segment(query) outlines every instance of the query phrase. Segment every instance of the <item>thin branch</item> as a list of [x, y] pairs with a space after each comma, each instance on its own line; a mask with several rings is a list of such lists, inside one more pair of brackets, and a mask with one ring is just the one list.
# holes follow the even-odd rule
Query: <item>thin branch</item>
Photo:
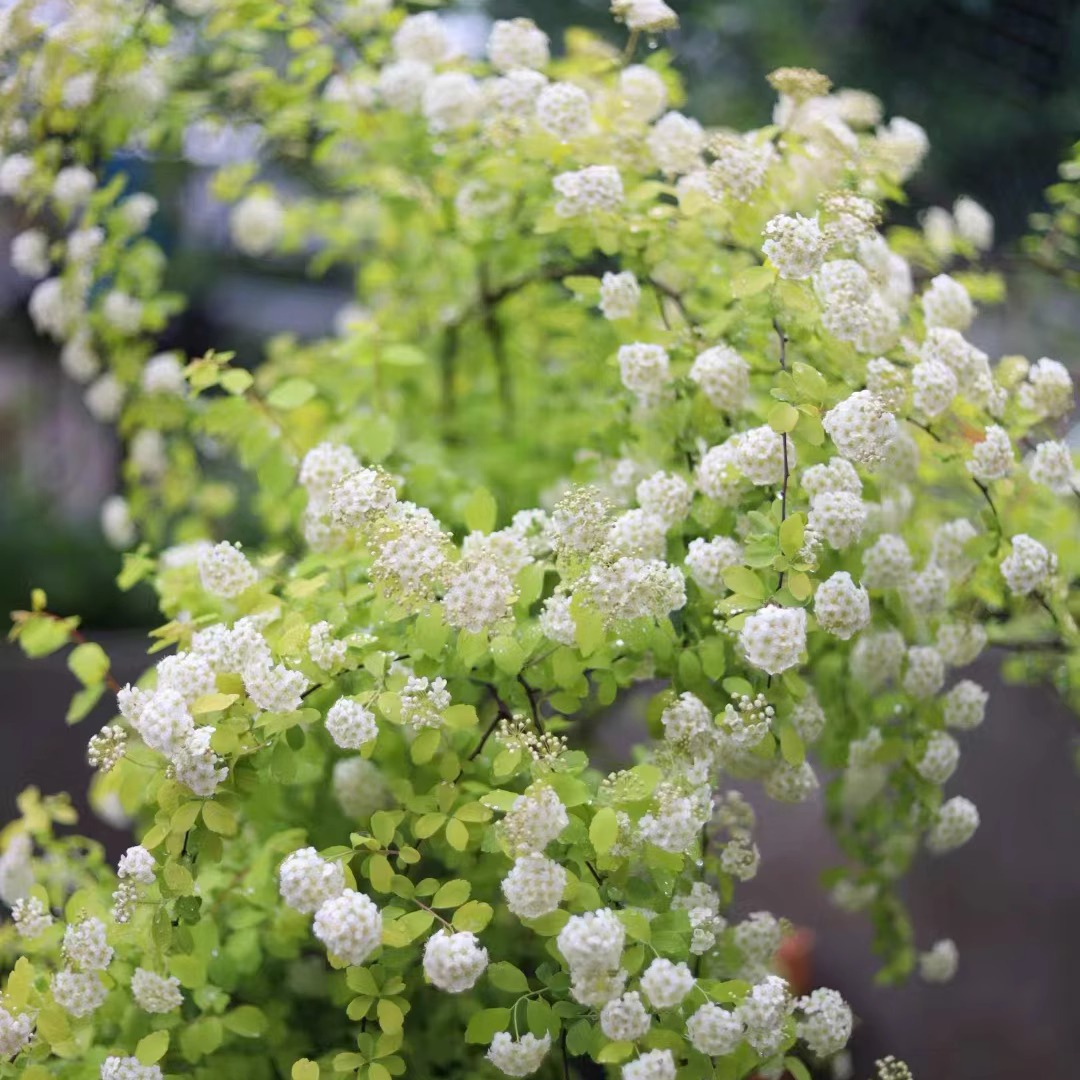
[[537, 692], [524, 678], [520, 671], [517, 676], [517, 680], [524, 689], [528, 699], [532, 716], [533, 722], [540, 734], [545, 734], [545, 728], [540, 715], [537, 698]]
[[[781, 492], [781, 525], [786, 520], [787, 512], [787, 496], [790, 472], [788, 435], [785, 431], [782, 435], [783, 467], [783, 480]], [[776, 318], [773, 318], [773, 326], [779, 341], [779, 362], [782, 371], [786, 371], [786, 351], [788, 339]], [[784, 587], [784, 572], [780, 571], [778, 585], [778, 591]]]
[[511, 720], [513, 715], [511, 711], [499, 695], [495, 687], [486, 683], [497, 705], [497, 713], [485, 731], [478, 745], [469, 756], [468, 760], [472, 761], [481, 753], [487, 741], [494, 732], [502, 720]]

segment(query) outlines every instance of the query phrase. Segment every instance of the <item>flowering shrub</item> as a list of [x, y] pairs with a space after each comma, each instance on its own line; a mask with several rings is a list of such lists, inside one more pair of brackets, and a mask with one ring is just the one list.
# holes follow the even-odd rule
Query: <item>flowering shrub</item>
[[[833, 989], [797, 996], [775, 965], [788, 924], [766, 911], [735, 921], [731, 899], [759, 867], [752, 809], [735, 785], [798, 803], [821, 788], [845, 861], [824, 875], [837, 904], [872, 919], [886, 978], [948, 979], [959, 962], [953, 942], [922, 943], [896, 892], [918, 852], [948, 853], [978, 828], [977, 807], [947, 789], [965, 738], [984, 719], [986, 691], [956, 674], [993, 640], [1017, 645], [1025, 673], [1080, 687], [1068, 591], [1080, 554], [1053, 541], [1076, 534], [1076, 473], [1059, 431], [1074, 396], [1068, 371], [1054, 359], [989, 358], [963, 335], [1000, 283], [975, 265], [993, 227], [971, 201], [957, 205], [947, 241], [879, 225], [928, 148], [922, 129], [810, 70], [777, 70], [774, 122], [751, 132], [706, 129], [677, 110], [683, 93], [663, 51], [635, 63], [638, 43], [677, 22], [661, 0], [620, 0], [612, 6], [630, 35], [624, 55], [579, 32], [557, 60], [531, 21], [496, 22], [484, 62], [458, 56], [440, 17], [357, 0], [338, 10], [270, 0], [182, 0], [175, 8], [100, 0], [45, 28], [21, 2], [4, 16], [1, 191], [32, 219], [13, 245], [12, 263], [36, 279], [29, 310], [102, 421], [116, 421], [127, 446], [126, 491], [103, 508], [103, 526], [127, 554], [120, 585], [153, 584], [165, 619], [151, 649], [168, 651], [136, 686], [116, 686], [107, 655], [36, 594], [13, 633], [30, 656], [64, 648], [81, 686], [67, 718], [75, 723], [109, 690], [120, 714], [90, 740], [94, 803], [132, 818], [137, 840], [113, 870], [96, 844], [68, 835], [69, 803], [28, 791], [2, 840], [0, 895], [13, 909], [0, 944], [9, 967], [0, 1016], [0, 1075], [121, 1078], [323, 1076], [613, 1075], [629, 1080], [806, 1076], [848, 1043], [853, 1012]], [[170, 155], [194, 127], [256, 148], [211, 177], [239, 252], [353, 274], [359, 299], [319, 341], [280, 337], [251, 371], [226, 354], [154, 354], [154, 337], [181, 302], [164, 290], [166, 258], [145, 233], [156, 203], [105, 166], [120, 150]], [[614, 773], [590, 764], [590, 727], [633, 689], [646, 704], [649, 736]], [[237, 505], [258, 517], [264, 542], [246, 549], [224, 538]], [[878, 1075], [901, 1080], [907, 1068], [888, 1058]]]

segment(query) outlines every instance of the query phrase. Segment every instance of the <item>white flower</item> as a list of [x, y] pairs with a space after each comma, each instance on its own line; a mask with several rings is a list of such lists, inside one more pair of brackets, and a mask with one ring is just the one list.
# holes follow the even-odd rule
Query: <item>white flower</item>
[[329, 505], [331, 519], [336, 525], [348, 529], [362, 529], [392, 509], [398, 501], [392, 479], [382, 470], [375, 468], [361, 468], [342, 477], [332, 488]]
[[724, 589], [722, 572], [729, 567], [742, 565], [743, 554], [740, 545], [730, 538], [719, 536], [708, 540], [696, 538], [689, 543], [685, 563], [686, 567], [696, 584], [707, 592], [718, 593]]
[[[36, 897], [30, 897], [16, 900], [12, 906], [12, 919], [21, 938], [30, 939], [37, 937], [51, 926], [54, 921], [53, 916], [40, 899]], [[0, 1058], [4, 1057], [1, 1047], [0, 1049]]]
[[842, 550], [857, 542], [861, 534], [867, 518], [867, 507], [860, 496], [841, 490], [829, 490], [812, 497], [807, 523], [808, 531], [822, 538], [833, 548]]
[[598, 1008], [623, 994], [628, 976], [624, 968], [614, 972], [599, 970], [572, 970], [570, 992], [573, 999], [580, 1004], [593, 1008]]
[[125, 550], [134, 544], [137, 534], [131, 515], [129, 503], [122, 495], [111, 495], [103, 501], [100, 511], [100, 521], [102, 532], [109, 545], [119, 550]]
[[540, 1039], [528, 1033], [516, 1039], [507, 1032], [497, 1032], [493, 1039], [486, 1056], [489, 1061], [505, 1075], [516, 1077], [522, 1077], [530, 1075], [539, 1069], [550, 1048], [551, 1038], [546, 1032]]
[[466, 127], [477, 119], [482, 105], [482, 97], [478, 83], [471, 75], [458, 71], [438, 73], [425, 84], [421, 99], [421, 109], [431, 131], [437, 133]]
[[312, 846], [292, 852], [283, 861], [278, 872], [280, 893], [286, 904], [303, 914], [314, 914], [326, 900], [340, 896], [345, 890], [345, 876], [340, 860], [323, 860]]
[[618, 93], [625, 108], [638, 120], [647, 122], [659, 114], [664, 108], [667, 102], [667, 89], [661, 76], [651, 68], [638, 64], [626, 67], [620, 73], [618, 84]]
[[952, 776], [959, 762], [960, 750], [959, 745], [953, 737], [944, 732], [935, 732], [928, 741], [922, 756], [916, 764], [916, 769], [922, 778], [932, 783], [942, 785]]
[[107, 995], [107, 990], [96, 971], [81, 973], [66, 970], [54, 974], [51, 983], [51, 990], [54, 1001], [69, 1014], [77, 1018], [88, 1016], [103, 1004]]
[[920, 977], [926, 982], [935, 983], [950, 982], [957, 972], [959, 956], [957, 947], [951, 939], [943, 939], [938, 941], [927, 951], [919, 954], [918, 960]]
[[52, 196], [61, 207], [68, 210], [79, 207], [86, 203], [96, 188], [96, 178], [90, 170], [80, 164], [60, 169], [53, 182]]
[[737, 433], [720, 445], [709, 448], [702, 457], [695, 474], [695, 480], [699, 490], [707, 496], [726, 506], [735, 505], [745, 487], [745, 479], [740, 467], [739, 448], [743, 436]]
[[567, 872], [562, 866], [540, 854], [535, 853], [518, 857], [502, 883], [502, 890], [509, 910], [520, 918], [533, 919], [538, 918], [557, 909], [568, 881]]
[[145, 1012], [156, 1014], [166, 1013], [180, 1007], [183, 1002], [183, 996], [180, 990], [178, 977], [167, 978], [142, 968], [136, 968], [131, 980], [131, 990], [134, 1001]]
[[488, 39], [486, 52], [491, 63], [496, 70], [505, 73], [519, 68], [540, 69], [547, 65], [550, 58], [548, 37], [531, 19], [518, 18], [510, 20], [495, 20]]
[[1080, 491], [1080, 475], [1074, 465], [1072, 451], [1066, 443], [1058, 441], [1045, 441], [1038, 444], [1027, 463], [1027, 469], [1032, 480], [1044, 485], [1057, 494], [1068, 495], [1075, 491]]
[[718, 1005], [707, 1002], [686, 1020], [687, 1036], [692, 1046], [701, 1053], [715, 1057], [733, 1054], [742, 1040], [744, 1032], [744, 1025], [737, 1012], [724, 1009]]
[[971, 730], [977, 727], [983, 722], [989, 695], [979, 684], [971, 680], [962, 680], [949, 690], [943, 699], [943, 712], [945, 724], [949, 727], [958, 730]]
[[524, 794], [517, 797], [499, 827], [501, 837], [513, 855], [541, 854], [550, 843], [557, 839], [569, 824], [569, 814], [552, 787], [544, 785], [535, 789], [532, 794]]
[[812, 499], [825, 492], [844, 492], [857, 496], [862, 495], [862, 483], [853, 465], [844, 458], [834, 456], [825, 463], [811, 466], [802, 473], [801, 484], [807, 495]]
[[612, 13], [617, 19], [621, 19], [630, 30], [657, 33], [678, 27], [679, 19], [675, 11], [662, 0], [612, 0], [611, 9]]
[[668, 177], [691, 173], [702, 167], [703, 161], [701, 156], [705, 141], [705, 134], [699, 122], [675, 111], [667, 113], [652, 126], [645, 142], [655, 163]]
[[198, 563], [201, 585], [208, 593], [228, 599], [237, 597], [257, 582], [259, 575], [255, 568], [250, 564], [238, 545], [222, 542], [200, 554]]
[[792, 723], [805, 745], [814, 744], [824, 731], [827, 723], [827, 718], [813, 689], [809, 687], [805, 697], [794, 706], [790, 718]]
[[929, 361], [924, 360], [916, 364], [912, 371], [913, 400], [914, 406], [930, 419], [935, 419], [949, 408], [959, 389], [957, 377], [949, 367], [937, 360]]
[[77, 312], [77, 308], [70, 304], [65, 294], [63, 281], [58, 276], [41, 281], [31, 292], [28, 302], [28, 311], [35, 328], [39, 333], [46, 334], [56, 340], [62, 340], [66, 335], [73, 317]]
[[947, 274], [935, 276], [921, 298], [927, 327], [946, 327], [962, 331], [969, 327], [974, 318], [975, 309], [967, 290], [958, 282]]
[[118, 877], [122, 879], [127, 878], [141, 884], [153, 884], [155, 880], [156, 863], [152, 854], [144, 847], [140, 845], [129, 847], [119, 861], [117, 873]]
[[633, 1061], [623, 1065], [621, 1074], [622, 1080], [676, 1080], [677, 1073], [674, 1059], [670, 1050], [652, 1050]]
[[887, 126], [878, 128], [876, 134], [876, 149], [879, 156], [894, 172], [899, 181], [904, 181], [918, 169], [929, 148], [929, 140], [923, 128], [912, 121], [899, 116], [892, 118]]
[[776, 1052], [784, 1036], [783, 1024], [792, 1009], [793, 1003], [785, 980], [775, 975], [769, 975], [753, 987], [750, 993], [737, 1008], [736, 1012], [746, 1027], [746, 1039], [759, 1054], [766, 1057]]
[[762, 250], [776, 268], [781, 278], [792, 280], [801, 280], [811, 277], [820, 267], [824, 259], [828, 245], [816, 217], [808, 218], [796, 213], [795, 215], [777, 215], [766, 224], [764, 234], [767, 238], [762, 245]]
[[1040, 543], [1026, 534], [1017, 534], [1011, 538], [1012, 550], [1001, 562], [1000, 567], [1001, 573], [1010, 591], [1016, 596], [1025, 596], [1043, 587], [1057, 569], [1057, 557]]
[[749, 392], [749, 366], [737, 351], [725, 345], [719, 345], [706, 350], [696, 357], [689, 371], [689, 378], [697, 384], [711, 404], [721, 412], [734, 413], [741, 409]]
[[378, 737], [378, 728], [373, 713], [355, 700], [347, 698], [341, 698], [331, 707], [326, 716], [326, 728], [335, 744], [340, 748], [357, 750]]
[[172, 759], [171, 767], [176, 780], [186, 786], [196, 795], [205, 798], [211, 797], [220, 783], [227, 778], [228, 772], [211, 748], [210, 743], [215, 731], [214, 727], [202, 727], [190, 733], [181, 744]]
[[659, 518], [670, 528], [684, 520], [689, 512], [692, 498], [692, 491], [689, 485], [681, 476], [671, 473], [657, 472], [637, 484], [636, 494], [639, 504], [646, 512]]
[[583, 89], [572, 83], [560, 81], [548, 84], [541, 91], [536, 100], [536, 117], [540, 127], [563, 142], [579, 137], [587, 133], [592, 123], [590, 98]]
[[806, 613], [804, 609], [769, 605], [750, 615], [744, 623], [739, 640], [747, 660], [752, 665], [770, 674], [775, 675], [799, 664], [806, 649]]
[[972, 663], [986, 646], [988, 638], [985, 628], [979, 623], [964, 621], [942, 623], [939, 627], [936, 638], [936, 644], [943, 657], [948, 664], [959, 667]]
[[626, 271], [618, 273], [605, 272], [601, 281], [600, 302], [599, 307], [604, 317], [611, 321], [632, 318], [637, 310], [641, 293], [636, 277], [631, 271]]
[[87, 917], [76, 923], [67, 925], [64, 935], [62, 947], [65, 958], [69, 964], [83, 971], [97, 971], [106, 969], [112, 960], [113, 948], [108, 945], [106, 927], [98, 918]]
[[438, 64], [449, 57], [450, 45], [443, 23], [434, 12], [424, 12], [406, 17], [395, 33], [392, 42], [393, 52], [398, 59], [417, 61], [432, 65]]
[[454, 576], [443, 598], [443, 609], [446, 620], [450, 626], [476, 633], [489, 630], [509, 615], [511, 606], [517, 597], [517, 589], [511, 577], [497, 566], [489, 562], [465, 568]]
[[593, 973], [609, 973], [618, 970], [625, 941], [625, 931], [621, 922], [612, 910], [606, 908], [571, 917], [558, 935], [557, 946], [571, 971], [583, 975]]
[[355, 819], [367, 818], [373, 812], [386, 806], [389, 800], [389, 792], [386, 783], [378, 769], [373, 763], [359, 756], [352, 756], [334, 763], [331, 781], [334, 796], [346, 816]]
[[804, 1013], [796, 1028], [798, 1035], [818, 1058], [826, 1058], [842, 1050], [847, 1044], [851, 1036], [853, 1024], [853, 1016], [850, 1008], [837, 991], [826, 988], [820, 988], [798, 1000], [796, 1006]]
[[866, 590], [856, 585], [847, 571], [839, 571], [820, 584], [814, 596], [814, 613], [821, 628], [843, 640], [847, 640], [870, 623], [870, 603]]
[[993, 246], [994, 232], [994, 220], [991, 214], [976, 201], [967, 196], [960, 196], [955, 201], [953, 207], [953, 217], [959, 234], [979, 251], [989, 250]]
[[420, 106], [426, 86], [433, 76], [432, 68], [427, 62], [407, 59], [388, 64], [380, 70], [377, 82], [377, 89], [382, 98], [390, 107], [403, 112], [415, 112]]
[[25, 196], [29, 182], [35, 173], [35, 165], [31, 158], [23, 154], [12, 154], [2, 159], [0, 163], [0, 194], [18, 197]]
[[794, 445], [766, 424], [743, 432], [736, 446], [736, 460], [738, 467], [747, 479], [757, 486], [779, 486], [783, 481], [786, 473], [793, 469], [796, 463]]
[[1058, 420], [1072, 410], [1074, 392], [1072, 379], [1068, 370], [1058, 361], [1043, 357], [1028, 370], [1027, 379], [1019, 388], [1019, 400], [1023, 406], [1042, 417]]
[[118, 203], [118, 208], [128, 229], [136, 233], [144, 231], [158, 208], [158, 201], [152, 196], [145, 193], [137, 192]]
[[822, 425], [844, 457], [868, 468], [875, 468], [883, 462], [897, 433], [896, 419], [885, 407], [880, 398], [867, 389], [854, 393], [825, 414]]
[[1014, 465], [1014, 452], [1012, 442], [1007, 432], [1000, 426], [992, 425], [986, 428], [983, 440], [974, 445], [971, 459], [967, 464], [968, 470], [975, 479], [984, 483], [1005, 478], [1012, 472]]
[[584, 587], [590, 601], [604, 616], [609, 624], [638, 619], [663, 619], [673, 611], [681, 609], [686, 603], [685, 581], [680, 570], [662, 561], [625, 556], [608, 563], [594, 563], [585, 578]]
[[183, 365], [177, 353], [158, 353], [147, 360], [141, 375], [141, 385], [144, 393], [181, 396], [186, 392], [186, 382], [183, 371]]
[[26, 1013], [15, 1014], [0, 1006], [0, 1061], [8, 1061], [18, 1055], [32, 1043], [34, 1029], [34, 1015]]
[[571, 598], [563, 594], [554, 594], [546, 600], [538, 619], [539, 626], [544, 635], [553, 641], [566, 646], [574, 646], [576, 641], [576, 627], [571, 610]]
[[687, 965], [682, 962], [676, 964], [664, 958], [657, 957], [651, 963], [641, 977], [641, 987], [652, 1006], [656, 1009], [676, 1008], [691, 991], [695, 984], [695, 980]]
[[604, 1004], [600, 1013], [600, 1027], [606, 1037], [614, 1041], [635, 1041], [643, 1037], [651, 1028], [651, 1017], [642, 1003], [640, 996], [637, 992], [628, 992]]
[[353, 966], [362, 965], [381, 944], [382, 934], [382, 914], [372, 900], [364, 894], [347, 889], [325, 900], [314, 914], [313, 933], [326, 947], [329, 954]]
[[274, 665], [268, 660], [256, 660], [247, 664], [242, 673], [244, 688], [250, 699], [262, 710], [277, 713], [291, 712], [301, 707], [303, 694], [308, 688], [308, 681], [302, 672], [292, 670], [281, 664]]
[[10, 254], [11, 265], [21, 274], [32, 279], [39, 279], [47, 277], [51, 264], [48, 252], [49, 242], [47, 234], [39, 229], [28, 229], [15, 236], [11, 243]]
[[[121, 1057], [113, 1055], [106, 1058], [101, 1066], [100, 1080], [162, 1080], [163, 1076], [160, 1066], [156, 1064], [143, 1066], [135, 1056]], [[177, 6], [187, 13], [189, 8], [196, 6], [196, 0], [178, 0]]]
[[621, 206], [624, 196], [622, 180], [617, 167], [605, 165], [591, 165], [576, 171], [564, 172], [555, 176], [553, 186], [560, 199], [555, 208], [558, 216], [567, 217], [613, 212]]
[[423, 969], [429, 981], [437, 987], [450, 993], [461, 993], [472, 988], [488, 966], [488, 952], [481, 946], [472, 932], [452, 932], [441, 930], [427, 939], [423, 959]]
[[936, 648], [929, 646], [913, 646], [907, 650], [907, 665], [902, 684], [904, 691], [916, 698], [928, 698], [940, 691], [945, 679], [945, 667], [943, 658]]
[[779, 761], [773, 766], [763, 780], [763, 788], [769, 797], [780, 802], [793, 803], [801, 803], [810, 798], [819, 787], [819, 782], [809, 762], [805, 760], [798, 765], [792, 765], [784, 761]]
[[233, 208], [230, 217], [230, 232], [234, 243], [245, 254], [255, 257], [265, 255], [277, 246], [282, 237], [285, 224], [285, 210], [274, 195], [260, 192], [247, 196]]
[[618, 359], [623, 386], [637, 395], [642, 402], [651, 402], [661, 397], [670, 377], [669, 360], [667, 352], [662, 346], [644, 343], [622, 345], [618, 352]]
[[927, 847], [932, 853], [941, 854], [962, 846], [973, 836], [978, 827], [980, 819], [978, 811], [974, 803], [962, 796], [955, 796], [943, 804], [938, 812], [935, 822], [927, 835]]
[[907, 584], [911, 576], [913, 568], [913, 558], [909, 549], [902, 537], [889, 533], [882, 533], [863, 554], [863, 564], [864, 568], [861, 581], [864, 586], [874, 589], [890, 589], [901, 588]]
[[451, 697], [446, 688], [446, 680], [440, 676], [430, 680], [426, 677], [410, 676], [401, 692], [401, 718], [403, 723], [415, 731], [425, 727], [438, 727], [442, 722], [442, 713], [451, 705]]

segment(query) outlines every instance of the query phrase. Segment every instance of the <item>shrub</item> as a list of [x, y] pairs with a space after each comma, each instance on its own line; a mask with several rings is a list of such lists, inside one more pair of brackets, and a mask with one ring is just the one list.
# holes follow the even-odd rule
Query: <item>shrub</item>
[[[127, 444], [126, 493], [107, 504], [103, 524], [127, 554], [120, 585], [152, 584], [164, 615], [151, 650], [170, 650], [136, 686], [115, 686], [107, 655], [37, 594], [13, 632], [30, 656], [66, 647], [81, 688], [67, 718], [77, 722], [110, 689], [121, 714], [89, 741], [95, 805], [131, 819], [137, 840], [113, 871], [96, 844], [68, 835], [69, 803], [24, 792], [0, 860], [0, 893], [14, 914], [0, 941], [11, 964], [0, 1022], [4, 1075], [77, 1077], [470, 1076], [484, 1071], [557, 1076], [587, 1060], [624, 1079], [796, 1075], [843, 1051], [853, 1014], [832, 989], [797, 996], [775, 967], [787, 924], [768, 912], [729, 918], [735, 888], [758, 870], [753, 811], [734, 784], [800, 803], [820, 788], [845, 861], [824, 875], [837, 903], [872, 919], [886, 978], [948, 979], [958, 961], [951, 941], [921, 952], [897, 888], [922, 846], [937, 854], [964, 844], [979, 824], [973, 803], [945, 792], [967, 732], [983, 720], [986, 692], [954, 674], [992, 642], [1016, 644], [1030, 670], [1069, 685], [1077, 660], [1068, 593], [1078, 554], [1051, 541], [1076, 529], [1072, 455], [1054, 437], [1073, 400], [1070, 376], [1055, 360], [990, 359], [964, 337], [978, 299], [994, 300], [1001, 284], [974, 264], [985, 235], [966, 206], [947, 245], [878, 225], [928, 148], [923, 130], [809, 70], [777, 70], [774, 123], [750, 132], [708, 131], [677, 111], [683, 93], [663, 51], [634, 63], [640, 39], [670, 28], [676, 16], [658, 0], [614, 4], [630, 35], [624, 56], [580, 32], [556, 60], [531, 22], [496, 23], [484, 64], [455, 55], [441, 19], [359, 0], [339, 10], [270, 0], [184, 1], [176, 9], [103, 2], [44, 29], [20, 3], [5, 21], [2, 189], [33, 219], [12, 253], [19, 271], [39, 279], [29, 309], [102, 420], [117, 421]], [[162, 252], [145, 234], [155, 203], [108, 166], [120, 149], [174, 155], [195, 130], [254, 150], [212, 172], [236, 247], [251, 260], [354, 275], [358, 300], [324, 339], [277, 338], [253, 371], [226, 354], [154, 355], [154, 336], [177, 309]], [[590, 761], [593, 724], [634, 699], [644, 702], [649, 735], [606, 775]], [[238, 508], [259, 521], [261, 541], [245, 549], [223, 538]]]

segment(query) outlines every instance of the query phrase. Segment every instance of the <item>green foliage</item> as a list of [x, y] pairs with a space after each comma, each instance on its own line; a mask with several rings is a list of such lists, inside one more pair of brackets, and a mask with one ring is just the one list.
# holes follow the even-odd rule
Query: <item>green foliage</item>
[[[107, 655], [36, 595], [11, 632], [31, 657], [66, 649], [79, 689], [68, 720], [80, 719], [108, 686], [122, 716], [91, 739], [92, 797], [129, 815], [138, 844], [113, 872], [96, 846], [55, 829], [73, 823], [69, 804], [28, 791], [4, 837], [2, 896], [21, 903], [0, 941], [9, 969], [2, 1016], [20, 1075], [114, 1078], [131, 1055], [153, 1076], [477, 1076], [482, 1045], [493, 1067], [556, 1078], [578, 1057], [624, 1077], [738, 1078], [831, 1058], [850, 1034], [851, 1010], [828, 990], [796, 998], [771, 972], [786, 927], [767, 912], [729, 926], [734, 890], [757, 871], [753, 813], [734, 783], [792, 803], [820, 786], [845, 864], [826, 875], [839, 903], [870, 912], [885, 979], [942, 975], [939, 955], [918, 952], [898, 883], [922, 845], [938, 853], [970, 836], [974, 810], [943, 796], [959, 750], [946, 730], [977, 727], [984, 703], [970, 687], [943, 694], [946, 663], [961, 668], [992, 636], [1064, 686], [1079, 661], [1071, 592], [1080, 552], [1051, 542], [1076, 530], [1072, 461], [1052, 440], [1072, 398], [1052, 362], [1007, 358], [995, 366], [963, 339], [976, 300], [993, 302], [1000, 282], [978, 269], [979, 231], [959, 227], [945, 246], [909, 229], [876, 230], [926, 148], [911, 127], [875, 128], [876, 103], [833, 94], [817, 72], [779, 71], [777, 123], [737, 137], [642, 111], [633, 88], [682, 100], [666, 52], [625, 74], [660, 5], [629, 5], [626, 55], [579, 31], [547, 70], [590, 115], [568, 136], [558, 107], [499, 101], [517, 85], [452, 56], [438, 75], [419, 67], [421, 109], [392, 107], [389, 57], [437, 48], [439, 30], [398, 10], [337, 18], [307, 3], [212, 3], [182, 51], [158, 55], [177, 29], [164, 7], [142, 8], [133, 20], [46, 37], [16, 12], [4, 43], [17, 69], [41, 45], [44, 91], [4, 90], [29, 117], [30, 166], [2, 164], [26, 212], [73, 216], [57, 168], [101, 161], [135, 135], [152, 153], [173, 153], [192, 118], [261, 126], [260, 161], [221, 166], [210, 183], [246, 256], [305, 259], [314, 273], [347, 272], [362, 304], [331, 337], [273, 340], [260, 364], [225, 353], [150, 361], [153, 337], [178, 302], [162, 292], [163, 257], [126, 216], [119, 178], [85, 195], [78, 226], [103, 228], [91, 272], [63, 240], [59, 314], [47, 289], [31, 305], [42, 328], [67, 342], [85, 330], [122, 394], [128, 500], [112, 531], [129, 551], [119, 584], [152, 584], [163, 615], [151, 651], [169, 651], [134, 688], [113, 685]], [[593, 763], [591, 733], [636, 692], [649, 735], [606, 775]], [[168, 55], [157, 100], [121, 100], [119, 76]], [[239, 507], [259, 523], [262, 540], [244, 549], [216, 540]], [[627, 986], [644, 998], [644, 1025], [604, 1010]], [[61, 86], [82, 72], [96, 76], [88, 103], [65, 105]], [[269, 163], [298, 185], [286, 202]], [[1046, 446], [1019, 469], [1014, 447]], [[209, 472], [224, 457], [244, 479]], [[94, 1007], [71, 1001], [73, 979]]]

